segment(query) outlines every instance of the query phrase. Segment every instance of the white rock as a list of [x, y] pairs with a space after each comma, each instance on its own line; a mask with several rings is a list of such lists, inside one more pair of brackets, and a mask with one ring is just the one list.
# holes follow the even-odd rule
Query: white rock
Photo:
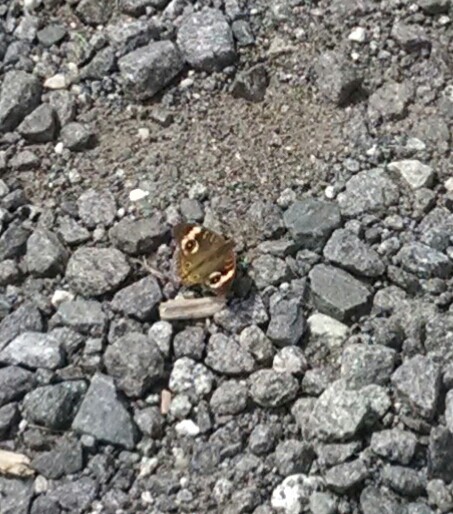
[[418, 189], [424, 187], [429, 187], [432, 185], [434, 178], [434, 170], [429, 166], [424, 164], [417, 160], [408, 160], [395, 161], [389, 164], [388, 167], [389, 171], [398, 173], [408, 184], [413, 189]]
[[148, 140], [150, 136], [150, 132], [148, 128], [144, 127], [145, 128], [139, 128], [138, 130], [138, 134], [139, 138], [143, 141], [147, 141]]
[[308, 506], [309, 498], [313, 492], [317, 490], [322, 486], [322, 482], [319, 478], [309, 477], [303, 474], [297, 474], [286, 477], [282, 483], [273, 490], [271, 501], [271, 506], [278, 511], [282, 511], [286, 514], [299, 514], [306, 511], [305, 507]]
[[132, 202], [136, 202], [141, 200], [145, 198], [149, 195], [149, 192], [138, 188], [137, 189], [131, 190], [129, 194], [129, 200]]
[[451, 192], [452, 190], [453, 192], [453, 176], [445, 181], [444, 185], [447, 191]]
[[366, 42], [367, 38], [366, 30], [364, 28], [360, 27], [355, 27], [357, 28], [354, 28], [350, 34], [349, 33], [348, 39], [355, 42], [362, 43]]
[[273, 362], [273, 369], [278, 372], [284, 372], [299, 376], [307, 370], [307, 362], [301, 348], [292, 345], [282, 348], [275, 356]]
[[149, 476], [154, 472], [157, 467], [159, 463], [158, 459], [155, 457], [147, 458], [149, 457], [143, 457], [140, 463], [139, 470], [139, 477], [144, 477]]
[[180, 435], [185, 435], [194, 437], [198, 435], [200, 432], [200, 428], [191, 420], [185, 419], [187, 420], [183, 420], [176, 424], [175, 428], [176, 432]]
[[327, 186], [324, 193], [327, 199], [331, 199], [335, 198], [335, 189], [332, 185], [328, 185], [330, 186]]
[[325, 338], [332, 342], [342, 343], [348, 334], [348, 326], [329, 316], [319, 313], [313, 313], [308, 319], [308, 323], [310, 330], [310, 332], [313, 336]]
[[58, 142], [55, 146], [54, 149], [55, 153], [59, 155], [61, 155], [63, 153], [64, 149], [64, 144], [62, 142]]
[[37, 494], [42, 494], [47, 492], [49, 488], [48, 480], [43, 476], [42, 475], [38, 475], [35, 480], [33, 486], [34, 492]]
[[57, 308], [63, 303], [67, 301], [71, 301], [73, 300], [75, 296], [73, 293], [63, 290], [56, 290], [53, 295], [51, 301], [52, 305]]
[[50, 89], [55, 90], [64, 89], [68, 87], [69, 83], [66, 76], [62, 73], [58, 73], [53, 76], [46, 79], [44, 83], [44, 87]]

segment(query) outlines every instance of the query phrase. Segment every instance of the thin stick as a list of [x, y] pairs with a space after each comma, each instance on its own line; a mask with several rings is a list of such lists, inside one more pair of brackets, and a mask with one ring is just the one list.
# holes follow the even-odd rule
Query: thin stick
[[161, 320], [177, 320], [196, 319], [209, 317], [213, 315], [224, 307], [226, 303], [225, 297], [217, 297], [208, 297], [192, 299], [178, 298], [160, 303], [159, 310]]

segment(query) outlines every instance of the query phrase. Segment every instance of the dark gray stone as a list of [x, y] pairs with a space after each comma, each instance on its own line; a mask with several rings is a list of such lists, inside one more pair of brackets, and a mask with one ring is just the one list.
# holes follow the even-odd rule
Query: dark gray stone
[[42, 316], [38, 308], [33, 303], [25, 303], [2, 319], [0, 323], [0, 350], [2, 350], [6, 345], [20, 334], [24, 332], [40, 332], [44, 330]]
[[411, 83], [407, 82], [397, 83], [399, 82], [386, 82], [370, 96], [368, 103], [368, 115], [373, 122], [400, 120], [407, 115], [407, 109], [414, 96], [414, 88]]
[[234, 380], [228, 380], [221, 384], [214, 392], [210, 400], [210, 407], [213, 412], [218, 415], [236, 415], [243, 411], [247, 407], [248, 393], [246, 385], [242, 382]]
[[0, 286], [4, 286], [16, 283], [21, 276], [21, 272], [18, 267], [16, 261], [12, 259], [7, 259], [0, 262]]
[[80, 72], [81, 78], [86, 79], [101, 80], [109, 75], [116, 67], [116, 57], [114, 49], [109, 46], [99, 51], [87, 65], [83, 67]]
[[380, 345], [374, 345], [370, 346], [363, 344], [351, 344], [345, 348], [342, 355], [341, 368], [341, 375], [351, 388], [359, 388], [371, 384], [385, 385], [389, 383], [393, 371], [396, 363], [397, 354], [393, 349]]
[[[264, 100], [266, 91], [269, 84], [269, 77], [265, 65], [262, 64], [258, 64], [243, 72], [237, 74], [231, 88], [232, 95], [236, 98], [242, 98], [251, 102], [257, 103]], [[242, 26], [244, 20], [238, 20], [233, 26], [233, 32], [236, 25], [236, 30], [239, 29], [238, 25]]]
[[65, 364], [65, 354], [63, 349], [60, 344], [53, 340], [49, 335], [38, 332], [23, 332], [12, 340], [0, 353], [0, 362], [5, 364], [20, 365], [34, 369], [38, 368], [53, 369], [61, 367]]
[[63, 439], [53, 448], [49, 451], [38, 454], [32, 461], [31, 467], [39, 473], [49, 479], [57, 479], [63, 476], [79, 472], [83, 467], [83, 450], [79, 441]]
[[47, 495], [40, 495], [35, 498], [31, 507], [30, 514], [61, 514], [61, 509], [57, 501], [48, 497]]
[[247, 327], [240, 333], [239, 340], [240, 345], [249, 353], [251, 354], [258, 363], [267, 364], [271, 362], [274, 354], [274, 349], [270, 340], [259, 327], [255, 325], [252, 325]]
[[371, 439], [370, 446], [374, 453], [393, 462], [405, 465], [408, 465], [411, 461], [415, 453], [417, 442], [416, 436], [410, 432], [396, 428], [373, 433]]
[[32, 171], [38, 169], [40, 166], [41, 162], [38, 156], [30, 150], [26, 149], [17, 153], [9, 160], [9, 164], [12, 169], [16, 171]]
[[0, 369], [0, 406], [2, 406], [13, 401], [19, 400], [35, 386], [35, 378], [33, 373], [22, 368], [14, 366], [8, 366]]
[[340, 106], [345, 104], [350, 98], [352, 94], [360, 88], [363, 78], [358, 71], [344, 55], [337, 51], [326, 51], [319, 56], [314, 65], [314, 71], [316, 75], [316, 83], [318, 88], [327, 99], [335, 104]]
[[58, 122], [60, 127], [63, 127], [74, 119], [76, 112], [75, 100], [71, 92], [63, 90], [59, 90], [55, 91], [51, 91], [48, 96], [49, 103], [54, 110], [56, 114]]
[[354, 441], [349, 443], [330, 443], [326, 444], [322, 443], [317, 445], [316, 450], [319, 464], [324, 468], [329, 468], [340, 464], [356, 456], [361, 451], [361, 443], [358, 441]]
[[417, 227], [417, 231], [420, 235], [420, 241], [425, 244], [439, 251], [443, 252], [451, 245], [450, 240], [451, 235], [453, 232], [453, 214], [447, 209], [443, 207], [436, 207], [425, 216]]
[[342, 229], [338, 229], [332, 235], [324, 248], [323, 254], [328, 261], [356, 274], [368, 277], [376, 277], [382, 275], [385, 270], [385, 266], [378, 254], [357, 236], [348, 230]]
[[118, 64], [122, 77], [127, 87], [128, 93], [140, 100], [144, 100], [152, 97], [166, 86], [175, 77], [179, 74], [183, 67], [183, 61], [179, 51], [176, 45], [170, 41], [161, 41], [153, 42], [146, 46], [133, 51], [119, 59]]
[[291, 204], [284, 214], [284, 222], [292, 237], [295, 242], [306, 249], [320, 250], [330, 236], [332, 232], [340, 226], [341, 218], [339, 209], [336, 204], [309, 198]]
[[113, 11], [115, 4], [113, 0], [80, 0], [75, 11], [78, 17], [86, 24], [95, 26], [98, 25], [103, 25], [107, 23]]
[[25, 118], [16, 130], [28, 141], [32, 143], [46, 143], [54, 140], [56, 133], [56, 114], [52, 107], [48, 104], [42, 104], [25, 117]]
[[176, 334], [173, 340], [173, 351], [176, 358], [184, 357], [188, 357], [198, 361], [202, 359], [206, 345], [205, 340], [205, 333], [202, 327], [191, 327], [189, 326]]
[[268, 201], [255, 201], [250, 207], [247, 212], [248, 219], [251, 226], [260, 239], [274, 239], [283, 235], [285, 231], [285, 226], [281, 209], [273, 203]]
[[255, 43], [255, 38], [250, 24], [247, 20], [241, 19], [232, 21], [231, 27], [234, 37], [239, 47], [244, 47], [252, 45]]
[[214, 315], [214, 319], [215, 323], [227, 331], [234, 333], [238, 333], [251, 324], [258, 325], [262, 325], [268, 321], [268, 315], [261, 296], [257, 294], [251, 294], [244, 298], [232, 299], [224, 309]]
[[362, 484], [369, 475], [369, 471], [364, 461], [360, 458], [355, 460], [337, 465], [328, 470], [325, 475], [326, 485], [333, 490], [342, 494]]
[[61, 383], [39, 387], [26, 395], [23, 401], [23, 412], [24, 416], [29, 422], [55, 430], [63, 430], [69, 427], [77, 411], [81, 398], [86, 390], [86, 385], [84, 381], [67, 381]]
[[161, 437], [163, 432], [165, 423], [165, 419], [158, 407], [147, 407], [135, 413], [134, 420], [135, 422], [142, 433], [152, 438], [157, 439]]
[[405, 361], [394, 373], [391, 380], [398, 393], [404, 398], [415, 411], [424, 417], [430, 419], [435, 415], [439, 398], [441, 386], [441, 367], [429, 357], [417, 355]]
[[363, 314], [368, 310], [371, 294], [370, 290], [364, 284], [342, 269], [322, 264], [319, 264], [313, 268], [309, 274], [311, 294], [312, 300], [316, 308], [321, 312], [341, 321]]
[[65, 27], [61, 24], [56, 23], [52, 23], [47, 25], [42, 29], [37, 32], [37, 37], [39, 42], [45, 47], [50, 47], [62, 41], [66, 36], [67, 32]]
[[20, 416], [17, 404], [15, 403], [10, 403], [1, 407], [0, 408], [0, 439], [7, 439], [9, 433], [13, 428], [20, 420]]
[[28, 271], [34, 276], [43, 277], [54, 277], [59, 274], [63, 273], [69, 256], [67, 251], [60, 241], [57, 235], [50, 231], [45, 229], [36, 229], [27, 240], [27, 247], [25, 259]]
[[184, 18], [177, 34], [177, 43], [181, 50], [185, 60], [194, 68], [210, 72], [216, 70], [220, 70], [233, 63], [236, 58], [233, 36], [231, 29], [225, 17], [219, 9], [206, 8], [201, 11], [192, 13]]
[[147, 44], [154, 39], [159, 39], [159, 27], [151, 21], [141, 19], [136, 21], [127, 20], [112, 24], [107, 27], [107, 34], [112, 45], [123, 55]]
[[51, 320], [51, 326], [55, 327], [62, 326], [67, 326], [83, 334], [89, 335], [95, 337], [103, 336], [107, 323], [107, 317], [102, 308], [102, 304], [96, 301], [79, 299], [81, 300], [67, 301], [60, 304], [57, 311]]
[[71, 245], [78, 245], [89, 240], [91, 236], [89, 231], [84, 227], [79, 224], [72, 218], [68, 216], [64, 216], [59, 219], [58, 233], [66, 244]]
[[89, 477], [83, 477], [74, 481], [62, 483], [60, 481], [59, 485], [49, 493], [50, 499], [57, 501], [64, 511], [76, 514], [81, 514], [86, 511], [95, 499], [98, 491], [98, 486], [95, 480]]
[[80, 248], [73, 253], [67, 265], [66, 272], [66, 278], [71, 288], [75, 291], [83, 296], [97, 296], [113, 291], [118, 288], [130, 272], [130, 268], [124, 256], [119, 250], [112, 248]]
[[417, 0], [417, 5], [425, 12], [429, 14], [437, 14], [446, 13], [451, 5], [451, 0]]
[[390, 35], [402, 48], [408, 52], [420, 51], [423, 47], [428, 48], [432, 45], [431, 44], [428, 34], [422, 26], [415, 24], [407, 24], [401, 21], [397, 21], [392, 27]]
[[6, 73], [3, 80], [0, 96], [0, 132], [12, 131], [20, 124], [23, 119], [39, 105], [41, 93], [41, 85], [39, 79], [35, 76], [20, 70], [13, 70]]
[[397, 498], [388, 494], [374, 486], [369, 485], [360, 493], [360, 507], [363, 514], [406, 514], [406, 507], [398, 501]]
[[100, 225], [108, 227], [113, 223], [116, 213], [116, 203], [114, 195], [107, 189], [101, 190], [89, 189], [81, 194], [77, 201], [77, 205], [78, 213], [83, 224], [90, 228], [95, 228]]
[[119, 388], [123, 390], [128, 396], [139, 397], [148, 392], [150, 387], [157, 381], [163, 377], [164, 367], [164, 361], [155, 342], [143, 334], [131, 332], [126, 334], [122, 337], [118, 338], [114, 343], [108, 346], [104, 356], [104, 364], [109, 374], [115, 378]]
[[0, 477], [0, 512], [3, 514], [28, 514], [30, 505], [33, 495], [33, 480], [21, 478]]
[[338, 195], [338, 201], [342, 213], [349, 217], [356, 217], [365, 213], [382, 213], [386, 212], [387, 208], [397, 202], [399, 197], [399, 188], [388, 176], [382, 168], [375, 168], [373, 169], [360, 172], [351, 178], [346, 184], [346, 190]]
[[260, 256], [253, 260], [250, 271], [250, 275], [258, 289], [264, 289], [269, 286], [273, 285], [277, 285], [288, 280], [290, 276], [289, 269], [285, 261], [277, 257], [267, 254]]
[[453, 435], [445, 426], [439, 425], [432, 428], [430, 434], [428, 452], [428, 474], [429, 478], [440, 478], [449, 484], [453, 479]]
[[74, 151], [81, 151], [92, 148], [96, 145], [96, 135], [93, 128], [89, 125], [76, 122], [70, 122], [62, 128], [60, 136], [65, 148]]
[[162, 299], [162, 295], [158, 281], [152, 276], [148, 276], [122, 289], [116, 293], [111, 303], [112, 309], [142, 321], [150, 321], [155, 315], [158, 305]]
[[11, 259], [22, 256], [25, 252], [27, 241], [30, 235], [30, 230], [18, 224], [13, 223], [4, 231], [0, 238], [0, 260]]
[[273, 302], [271, 298], [270, 313], [271, 316], [266, 335], [275, 345], [279, 346], [294, 345], [298, 343], [303, 335], [305, 330], [305, 321], [302, 308], [301, 301], [295, 298], [291, 299], [286, 299], [277, 297]]
[[421, 496], [425, 492], [426, 482], [422, 477], [418, 471], [406, 467], [386, 464], [381, 472], [381, 478], [383, 482], [396, 492], [406, 497], [416, 497]]
[[[118, 6], [120, 11], [131, 16], [138, 17], [146, 13], [146, 8], [152, 6], [156, 5], [156, 0], [119, 0]], [[161, 0], [160, 3], [163, 7], [168, 1], [166, 0]]]
[[262, 407], [271, 408], [279, 407], [291, 401], [296, 397], [299, 387], [297, 379], [288, 373], [279, 373], [272, 370], [264, 369], [255, 372], [249, 377], [250, 389], [250, 395], [254, 402]]
[[165, 241], [169, 233], [169, 228], [160, 215], [156, 215], [150, 218], [136, 220], [132, 220], [125, 218], [111, 228], [109, 235], [113, 244], [122, 251], [130, 255], [136, 255], [149, 254], [156, 250], [161, 243]]
[[311, 445], [305, 442], [294, 439], [288, 439], [278, 444], [275, 453], [275, 464], [280, 475], [284, 477], [299, 473], [308, 473], [315, 457], [314, 451]]
[[277, 425], [260, 423], [254, 427], [249, 437], [248, 444], [252, 453], [256, 455], [268, 455], [274, 448], [279, 436], [279, 428]]
[[135, 444], [136, 433], [136, 429], [129, 413], [117, 397], [117, 393], [112, 378], [102, 374], [98, 373], [92, 378], [90, 386], [72, 424], [73, 430], [91, 435], [100, 441], [115, 445], [123, 446], [129, 449], [133, 448]]
[[212, 335], [209, 339], [207, 346], [207, 354], [205, 360], [205, 364], [214, 370], [220, 373], [230, 375], [247, 374], [253, 371], [255, 367], [255, 362], [252, 356], [234, 339], [223, 334], [218, 333]]
[[451, 275], [452, 265], [448, 257], [444, 254], [424, 244], [417, 242], [413, 242], [403, 246], [395, 258], [407, 272], [413, 273], [420, 278], [433, 278], [431, 277], [447, 278]]

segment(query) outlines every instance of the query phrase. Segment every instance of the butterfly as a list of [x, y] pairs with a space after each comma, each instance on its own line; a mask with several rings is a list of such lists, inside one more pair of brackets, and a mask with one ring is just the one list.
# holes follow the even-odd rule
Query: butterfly
[[236, 258], [234, 250], [234, 241], [201, 226], [188, 223], [181, 223], [173, 228], [173, 234], [178, 246], [177, 267], [182, 284], [188, 286], [202, 284], [218, 295], [226, 295], [236, 274]]

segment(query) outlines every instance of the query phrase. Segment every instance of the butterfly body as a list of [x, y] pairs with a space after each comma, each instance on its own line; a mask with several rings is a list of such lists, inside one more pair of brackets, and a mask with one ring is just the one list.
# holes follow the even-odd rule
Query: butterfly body
[[217, 294], [226, 294], [234, 278], [236, 271], [236, 261], [233, 241], [203, 227], [194, 224], [182, 223], [174, 228], [173, 233], [178, 245], [177, 267], [182, 283], [187, 286], [199, 284], [204, 285]]

